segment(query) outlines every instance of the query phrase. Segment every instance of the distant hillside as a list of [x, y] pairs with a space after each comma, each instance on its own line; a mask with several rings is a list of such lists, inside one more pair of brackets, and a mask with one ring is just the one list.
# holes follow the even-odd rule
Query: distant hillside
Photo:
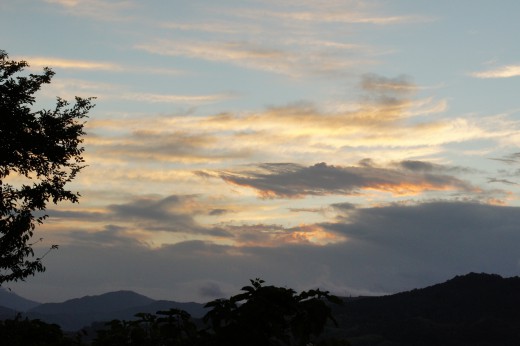
[[160, 310], [167, 310], [171, 308], [177, 308], [185, 310], [190, 313], [193, 317], [201, 317], [204, 313], [203, 305], [196, 303], [182, 303], [170, 301], [157, 301], [142, 295], [129, 291], [117, 291], [95, 296], [90, 296], [69, 300], [62, 303], [52, 303], [42, 304], [28, 311], [27, 316], [32, 319], [40, 319], [49, 323], [55, 323], [59, 325], [66, 331], [75, 331], [90, 325], [94, 322], [105, 321], [110, 321], [114, 319], [131, 320], [135, 318], [134, 315], [139, 312], [144, 312], [155, 313]]
[[75, 313], [108, 312], [120, 310], [138, 306], [143, 306], [154, 302], [154, 300], [145, 296], [136, 293], [131, 291], [118, 291], [95, 296], [87, 296], [80, 298], [71, 299], [61, 303], [48, 303], [42, 304], [28, 311], [30, 313], [48, 314]]
[[[348, 339], [353, 346], [386, 345], [520, 345], [520, 277], [503, 278], [498, 275], [469, 273], [433, 286], [381, 297], [364, 297], [345, 299], [345, 304], [340, 306], [332, 305], [333, 315], [338, 323], [339, 327], [329, 326], [325, 336]], [[90, 334], [95, 335], [95, 329], [103, 326], [105, 322], [115, 319], [132, 320], [137, 312], [154, 313], [172, 308], [184, 309], [195, 318], [201, 318], [205, 312], [202, 304], [165, 301], [157, 301], [130, 291], [119, 291], [96, 296], [89, 296], [60, 303], [44, 304], [27, 311], [28, 318], [37, 318], [49, 323], [57, 323], [66, 331], [76, 331], [87, 326]], [[15, 311], [0, 307], [0, 317], [13, 318]]]
[[334, 333], [350, 339], [353, 345], [418, 345], [442, 345], [518, 345], [520, 338], [520, 278], [503, 278], [497, 275], [472, 273], [462, 276], [458, 276], [444, 283], [387, 296], [362, 298], [349, 301], [343, 306], [334, 308], [334, 313], [340, 325], [340, 330], [330, 330]]
[[0, 306], [8, 308], [17, 311], [24, 312], [37, 306], [41, 304], [40, 303], [21, 297], [12, 292], [9, 291], [3, 288], [0, 288]]

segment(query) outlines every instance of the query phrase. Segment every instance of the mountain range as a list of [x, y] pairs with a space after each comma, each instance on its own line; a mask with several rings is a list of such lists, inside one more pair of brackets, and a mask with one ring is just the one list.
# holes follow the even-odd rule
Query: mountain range
[[[348, 339], [353, 346], [378, 345], [518, 345], [520, 338], [520, 277], [504, 278], [498, 275], [469, 273], [436, 285], [385, 296], [344, 298], [344, 304], [332, 307], [337, 326], [329, 326], [326, 331], [327, 336]], [[88, 296], [59, 303], [40, 304], [20, 297], [10, 292], [0, 291], [0, 318], [13, 318], [17, 311], [24, 311], [25, 316], [60, 325], [64, 331], [76, 331], [100, 321], [109, 321], [113, 319], [132, 320], [137, 312], [149, 313], [176, 308], [185, 310], [195, 318], [200, 318], [206, 313], [203, 304], [157, 300], [129, 291], [112, 292], [96, 296]]]
[[201, 318], [205, 313], [204, 304], [189, 302], [185, 303], [163, 300], [155, 300], [131, 291], [123, 291], [111, 292], [99, 295], [72, 299], [61, 303], [48, 303], [40, 304], [18, 296], [14, 293], [3, 290], [0, 293], [0, 319], [13, 318], [19, 312], [23, 312], [23, 316], [33, 319], [39, 319], [48, 323], [59, 324], [64, 331], [76, 331], [95, 322], [104, 321], [110, 321], [114, 319], [127, 320], [132, 320], [138, 312], [155, 313], [160, 310], [168, 310], [172, 308], [186, 310], [193, 318]]
[[35, 307], [41, 304], [41, 303], [34, 301], [21, 297], [5, 288], [0, 288], [0, 307], [8, 308], [17, 311], [23, 312]]
[[337, 319], [339, 328], [331, 328], [329, 332], [339, 337], [348, 339], [353, 346], [368, 345], [520, 345], [520, 277], [503, 278], [499, 275], [470, 273], [452, 279], [440, 284], [386, 296], [350, 299], [343, 306], [333, 307], [333, 315]]

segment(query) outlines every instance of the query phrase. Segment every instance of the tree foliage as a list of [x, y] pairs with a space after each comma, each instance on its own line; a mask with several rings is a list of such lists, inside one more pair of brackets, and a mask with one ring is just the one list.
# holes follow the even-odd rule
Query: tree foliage
[[193, 321], [187, 312], [175, 309], [157, 312], [157, 314], [136, 314], [137, 320], [125, 321], [114, 320], [107, 324], [107, 328], [99, 331], [93, 346], [121, 345], [181, 345], [204, 346], [257, 346], [348, 345], [347, 341], [337, 340], [318, 340], [328, 322], [336, 322], [331, 314], [330, 302], [339, 304], [343, 302], [338, 298], [318, 289], [305, 291], [298, 294], [292, 289], [281, 287], [263, 285], [264, 281], [257, 279], [251, 281], [251, 285], [242, 288], [243, 292], [226, 299], [217, 299], [205, 305], [209, 310], [202, 321]]
[[273, 286], [264, 286], [261, 279], [251, 280], [251, 285], [242, 288], [243, 292], [228, 299], [218, 299], [205, 305], [211, 309], [204, 318], [204, 322], [210, 322], [213, 333], [215, 337], [214, 345], [267, 345], [274, 346], [297, 345], [306, 345], [310, 342], [312, 337], [317, 337], [322, 333], [328, 320], [335, 321], [331, 314], [330, 308], [326, 301], [337, 303], [341, 302], [338, 298], [318, 289], [296, 293], [293, 289]]
[[61, 201], [78, 202], [79, 193], [66, 190], [66, 184], [72, 181], [84, 166], [82, 141], [84, 121], [93, 105], [92, 98], [82, 99], [77, 96], [73, 105], [58, 97], [54, 109], [32, 110], [36, 100], [34, 94], [45, 84], [49, 84], [54, 74], [52, 70], [46, 67], [41, 74], [23, 73], [24, 69], [29, 66], [27, 62], [10, 60], [6, 52], [0, 49], [0, 284], [10, 281], [24, 280], [28, 276], [45, 270], [40, 257], [36, 259], [31, 241], [36, 225], [42, 223], [47, 217], [45, 211], [49, 202], [57, 203]]
[[0, 322], [0, 341], [2, 345], [17, 346], [24, 346], [28, 345], [39, 346], [70, 346], [80, 344], [80, 343], [66, 336], [58, 325], [46, 323], [37, 319], [30, 320], [27, 318], [22, 318], [19, 313], [14, 319], [7, 319]]
[[159, 311], [155, 314], [145, 313], [140, 313], [136, 314], [137, 319], [133, 321], [126, 321], [114, 320], [108, 323], [106, 329], [97, 331], [97, 336], [93, 343], [93, 346], [126, 345], [139, 345], [143, 346], [166, 345], [186, 346], [201, 345], [202, 335], [188, 313], [179, 309], [171, 309], [167, 311]]

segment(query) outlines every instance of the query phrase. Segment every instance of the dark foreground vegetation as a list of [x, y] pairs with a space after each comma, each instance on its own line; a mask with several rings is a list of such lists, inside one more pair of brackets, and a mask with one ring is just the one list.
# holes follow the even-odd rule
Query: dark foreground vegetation
[[93, 328], [95, 336], [91, 341], [87, 330], [71, 335], [64, 334], [58, 325], [45, 323], [41, 321], [18, 318], [3, 321], [0, 325], [0, 339], [7, 345], [82, 345], [90, 344], [96, 346], [139, 345], [223, 345], [279, 346], [290, 345], [349, 345], [346, 341], [320, 338], [328, 322], [335, 323], [331, 313], [331, 303], [342, 304], [341, 300], [327, 292], [316, 290], [305, 291], [298, 294], [292, 289], [264, 285], [262, 279], [251, 280], [251, 285], [242, 288], [242, 292], [228, 299], [218, 299], [206, 304], [208, 311], [202, 320], [194, 319], [185, 311], [178, 309], [172, 309], [155, 313], [138, 313], [135, 320], [129, 321], [114, 320], [103, 324], [99, 329]]
[[186, 312], [180, 309], [172, 309], [148, 313], [138, 313], [133, 320], [117, 320], [95, 323], [76, 333], [64, 333], [58, 325], [19, 317], [0, 322], [0, 338], [2, 345], [227, 345], [323, 345], [355, 345], [520, 345], [520, 277], [504, 278], [497, 275], [472, 273], [462, 276], [458, 276], [444, 283], [424, 288], [387, 296], [349, 298], [341, 300], [320, 290], [305, 291], [298, 294], [292, 289], [273, 286], [265, 286], [261, 280], [252, 280], [251, 285], [243, 288], [242, 292], [228, 299], [219, 299], [206, 304], [207, 312], [203, 318], [193, 318]]

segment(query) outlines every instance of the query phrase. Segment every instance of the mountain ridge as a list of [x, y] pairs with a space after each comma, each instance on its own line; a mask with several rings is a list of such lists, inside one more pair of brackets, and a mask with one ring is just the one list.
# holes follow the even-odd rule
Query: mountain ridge
[[[472, 345], [515, 344], [512, 340], [520, 341], [520, 277], [504, 278], [496, 274], [476, 273], [469, 273], [464, 275], [458, 275], [442, 283], [384, 296], [370, 297], [344, 298], [345, 304], [341, 306], [332, 305], [333, 315], [338, 322], [340, 328], [330, 327], [327, 332], [334, 336], [348, 339], [352, 345], [378, 345], [382, 342], [398, 345], [414, 344], [417, 340], [425, 340], [422, 345]], [[88, 296], [73, 299], [60, 303], [43, 304], [30, 310], [26, 316], [30, 318], [37, 318], [49, 323], [56, 323], [66, 331], [77, 331], [94, 323], [113, 320], [133, 320], [135, 314], [140, 312], [153, 314], [160, 310], [175, 308], [185, 310], [195, 318], [201, 318], [206, 311], [201, 303], [181, 303], [173, 301], [155, 300], [131, 291], [115, 291], [96, 296]], [[102, 327], [103, 322], [95, 324]]]
[[82, 328], [90, 325], [94, 322], [105, 321], [110, 321], [114, 319], [127, 320], [131, 320], [135, 318], [135, 314], [140, 312], [149, 313], [155, 313], [159, 310], [168, 310], [172, 308], [182, 309], [186, 311], [195, 318], [199, 318], [203, 316], [205, 312], [203, 304], [191, 302], [180, 302], [164, 300], [155, 300], [132, 291], [122, 290], [96, 295], [89, 295], [79, 298], [70, 299], [60, 303], [45, 303], [37, 306], [25, 312], [25, 316], [31, 319], [39, 319], [48, 323], [54, 323], [60, 325], [64, 331], [76, 331]]
[[520, 337], [520, 277], [504, 278], [496, 274], [476, 273], [469, 273], [465, 275], [459, 275], [445, 282], [426, 287], [384, 296], [354, 299], [339, 307], [333, 307], [333, 313], [341, 328], [333, 333], [349, 340], [353, 346], [357, 346], [360, 339], [359, 345], [375, 345], [387, 343], [398, 345], [415, 345], [419, 339], [423, 345], [516, 345]]
[[73, 310], [77, 313], [102, 312], [117, 310], [139, 306], [147, 305], [155, 301], [150, 298], [132, 291], [126, 290], [117, 291], [109, 292], [98, 295], [89, 295], [78, 298], [70, 299], [60, 303], [43, 303], [27, 311], [28, 313], [51, 314], [67, 313]]
[[20, 296], [15, 293], [8, 290], [0, 287], [0, 306], [13, 310], [21, 312], [24, 312], [37, 306], [41, 304], [41, 303], [25, 298]]

